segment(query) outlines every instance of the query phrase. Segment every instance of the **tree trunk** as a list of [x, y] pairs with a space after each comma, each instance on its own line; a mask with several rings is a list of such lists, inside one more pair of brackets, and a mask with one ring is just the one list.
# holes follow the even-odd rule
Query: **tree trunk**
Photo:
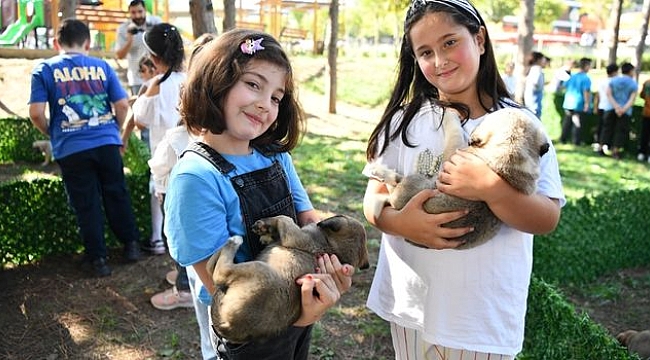
[[647, 35], [648, 25], [650, 18], [650, 0], [644, 0], [643, 5], [642, 11], [644, 15], [643, 23], [642, 23], [640, 31], [640, 39], [637, 45], [635, 55], [633, 62], [636, 68], [636, 72], [635, 79], [638, 83], [639, 74], [641, 70], [642, 60], [642, 56], [645, 49], [645, 42]]
[[521, 0], [520, 5], [518, 25], [518, 48], [517, 57], [515, 63], [515, 76], [516, 78], [515, 99], [518, 103], [523, 104], [523, 98], [526, 74], [528, 66], [525, 62], [528, 54], [532, 51], [533, 45], [534, 16], [535, 0]]
[[223, 0], [224, 9], [223, 30], [225, 32], [236, 27], [236, 7], [235, 0]]
[[[58, 11], [62, 14], [61, 19], [74, 18], [76, 18], [75, 12], [76, 8], [77, 2], [76, 0], [61, 0], [59, 4], [59, 8]], [[52, 11], [57, 11], [54, 9], [52, 9]]]
[[336, 114], [337, 88], [337, 54], [338, 56], [337, 44], [339, 28], [338, 17], [339, 19], [339, 7], [338, 0], [331, 0], [329, 12], [330, 14], [331, 27], [330, 38], [328, 49], [328, 59], [330, 83], [329, 90], [329, 113]]
[[614, 0], [613, 3], [612, 15], [611, 19], [613, 23], [613, 33], [610, 42], [609, 46], [608, 63], [613, 64], [617, 63], [617, 55], [618, 41], [620, 29], [620, 22], [623, 0]]
[[214, 18], [213, 6], [211, 0], [189, 0], [189, 7], [192, 23], [193, 36], [196, 38], [205, 33], [217, 33]]

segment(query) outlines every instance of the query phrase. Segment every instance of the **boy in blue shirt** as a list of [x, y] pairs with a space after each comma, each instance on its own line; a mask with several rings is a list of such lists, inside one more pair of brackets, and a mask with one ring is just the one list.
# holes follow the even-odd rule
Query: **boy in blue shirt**
[[611, 146], [612, 153], [612, 157], [617, 159], [621, 158], [620, 152], [628, 140], [632, 113], [632, 109], [636, 96], [638, 85], [634, 79], [635, 66], [630, 63], [625, 63], [621, 65], [621, 74], [611, 80], [607, 91], [607, 96], [613, 108], [605, 113], [602, 135], [603, 143]]
[[562, 121], [562, 126], [560, 142], [564, 144], [570, 141], [575, 145], [580, 145], [582, 136], [581, 132], [584, 116], [589, 112], [591, 99], [591, 80], [587, 74], [591, 67], [591, 59], [586, 58], [582, 58], [579, 62], [580, 71], [574, 74], [566, 81], [565, 86], [566, 90], [563, 103], [563, 107], [565, 115]]
[[[122, 159], [120, 153], [121, 142], [120, 131], [129, 108], [127, 95], [113, 69], [104, 60], [87, 56], [90, 46], [90, 31], [82, 21], [67, 19], [61, 23], [55, 41], [55, 46], [61, 53], [36, 65], [32, 73], [29, 115], [34, 126], [51, 140], [54, 157], [59, 165], [66, 192], [77, 221], [85, 250], [84, 264], [91, 265], [95, 276], [101, 277], [111, 275], [111, 270], [107, 263], [107, 252], [104, 235], [104, 218], [102, 204], [111, 229], [124, 245], [124, 256], [127, 261], [137, 261], [140, 257], [138, 240], [139, 236], [124, 176]], [[45, 115], [46, 104], [49, 108], [49, 119]]]

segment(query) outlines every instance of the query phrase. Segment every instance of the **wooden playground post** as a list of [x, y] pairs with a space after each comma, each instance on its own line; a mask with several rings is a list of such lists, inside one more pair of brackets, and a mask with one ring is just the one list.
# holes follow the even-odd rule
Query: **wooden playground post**
[[51, 26], [54, 32], [55, 34], [59, 26], [59, 1], [57, 0], [51, 0], [51, 8], [50, 12], [51, 20]]

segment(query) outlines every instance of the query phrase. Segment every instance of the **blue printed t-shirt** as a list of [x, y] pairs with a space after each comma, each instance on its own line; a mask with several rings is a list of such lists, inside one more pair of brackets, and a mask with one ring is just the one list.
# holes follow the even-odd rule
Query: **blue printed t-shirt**
[[81, 54], [59, 54], [44, 61], [35, 67], [32, 73], [30, 103], [48, 103], [50, 111], [49, 133], [53, 150], [53, 156], [59, 159], [78, 152], [106, 145], [121, 145], [120, 130], [112, 111], [111, 103], [124, 99], [127, 95], [112, 67], [103, 60]]
[[[221, 174], [211, 163], [196, 153], [186, 152], [174, 167], [170, 175], [165, 201], [165, 222], [164, 227], [168, 240], [170, 254], [181, 266], [189, 266], [208, 258], [224, 246], [229, 237], [236, 235], [244, 236], [246, 232], [241, 212], [239, 198], [232, 185], [230, 177], [269, 167], [273, 160], [255, 150], [249, 155], [221, 155], [228, 161], [234, 165], [236, 169], [226, 175]], [[285, 152], [274, 155], [286, 173], [297, 213], [314, 209], [293, 165], [290, 155]], [[250, 251], [245, 243], [241, 245], [235, 257], [235, 263], [251, 260]], [[198, 298], [203, 302], [208, 304], [211, 299], [203, 287]]]
[[586, 91], [591, 91], [591, 81], [586, 72], [582, 71], [570, 76], [565, 85], [566, 90], [564, 96], [563, 107], [564, 109], [582, 112], [584, 109], [584, 100], [585, 102], [584, 93]]
[[[636, 96], [636, 93], [638, 89], [638, 85], [631, 76], [623, 75], [619, 75], [611, 80], [609, 84], [611, 91], [612, 95], [615, 100], [619, 105], [623, 105], [627, 103], [632, 95]], [[633, 111], [632, 106], [626, 111], [626, 115], [631, 116]]]

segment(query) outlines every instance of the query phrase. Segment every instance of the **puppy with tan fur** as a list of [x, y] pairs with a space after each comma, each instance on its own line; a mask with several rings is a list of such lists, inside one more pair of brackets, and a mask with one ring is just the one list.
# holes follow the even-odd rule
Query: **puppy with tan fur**
[[618, 334], [616, 338], [622, 346], [627, 347], [629, 354], [637, 354], [641, 359], [646, 360], [650, 359], [650, 330], [639, 331], [633, 330], [628, 330]]
[[327, 253], [336, 255], [342, 263], [350, 264], [356, 268], [365, 269], [369, 267], [365, 228], [359, 221], [348, 216], [338, 215], [299, 228], [288, 216], [279, 216], [258, 220], [253, 226], [254, 232], [260, 235], [260, 241], [268, 245], [255, 260], [236, 264], [232, 261], [243, 240], [240, 236], [232, 236], [223, 248], [210, 259], [207, 266], [209, 272], [213, 274], [213, 280], [216, 290], [213, 296], [213, 303], [211, 313], [214, 330], [221, 336], [234, 343], [243, 343], [253, 340], [261, 340], [278, 335], [298, 320], [301, 310], [301, 294], [295, 280], [315, 270], [317, 256]]
[[[548, 151], [549, 147], [541, 122], [524, 113], [524, 109], [506, 108], [488, 114], [479, 126], [470, 135], [469, 146], [463, 140], [463, 132], [459, 115], [455, 111], [446, 110], [443, 116], [442, 125], [445, 136], [445, 147], [440, 160], [433, 158], [431, 154], [424, 152], [418, 157], [416, 173], [405, 176], [383, 166], [374, 165], [370, 166], [370, 176], [386, 183], [389, 190], [389, 196], [375, 199], [374, 213], [378, 217], [383, 207], [389, 204], [396, 209], [402, 209], [413, 196], [424, 189], [435, 189], [438, 172], [442, 164], [450, 158], [459, 148], [482, 159], [491, 169], [519, 191], [526, 194], [533, 194], [540, 171], [540, 157]], [[456, 239], [464, 242], [458, 249], [468, 249], [484, 243], [496, 234], [501, 224], [500, 220], [494, 215], [485, 202], [468, 200], [441, 193], [424, 202], [424, 208], [427, 213], [435, 214], [465, 209], [469, 210], [468, 215], [444, 225], [451, 228], [464, 227], [474, 227], [474, 231]]]

